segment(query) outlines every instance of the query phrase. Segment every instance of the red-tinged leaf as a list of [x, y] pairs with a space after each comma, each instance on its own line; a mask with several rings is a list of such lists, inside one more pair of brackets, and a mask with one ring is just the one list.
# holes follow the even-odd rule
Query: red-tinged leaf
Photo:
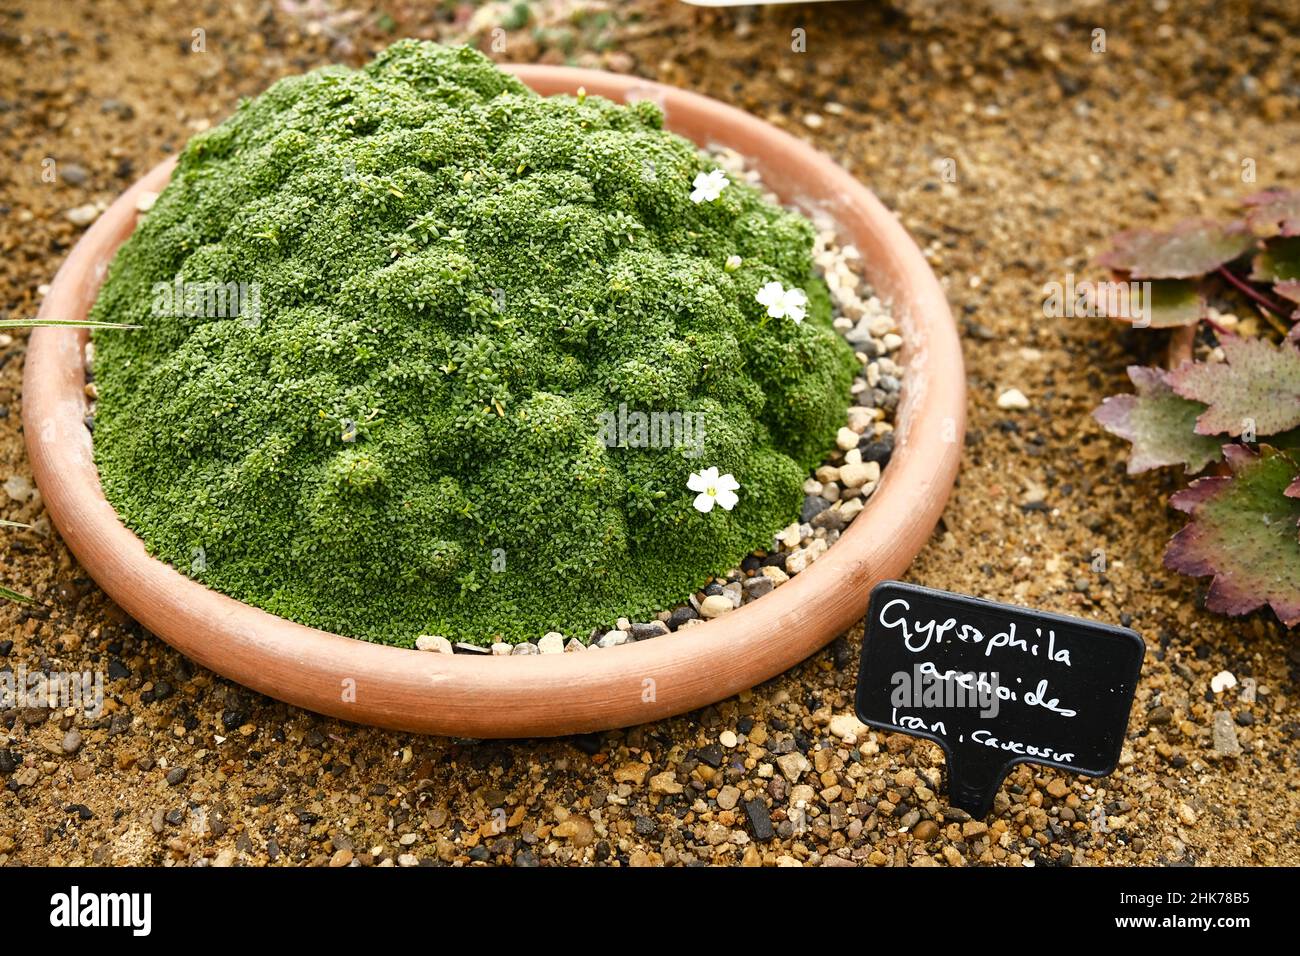
[[1300, 191], [1273, 189], [1258, 193], [1243, 200], [1243, 204], [1248, 207], [1247, 224], [1255, 235], [1266, 238], [1276, 236], [1300, 236]]
[[1128, 373], [1138, 393], [1108, 397], [1094, 413], [1094, 417], [1107, 431], [1133, 443], [1127, 466], [1129, 475], [1159, 467], [1184, 464], [1188, 473], [1197, 472], [1223, 456], [1219, 439], [1197, 434], [1195, 428], [1197, 418], [1205, 409], [1204, 404], [1179, 397], [1168, 385], [1162, 370], [1140, 366], [1129, 366]]
[[1165, 567], [1192, 576], [1214, 575], [1205, 604], [1210, 610], [1231, 615], [1246, 614], [1268, 604], [1287, 627], [1300, 622], [1300, 541], [1296, 531], [1300, 518], [1300, 500], [1287, 494], [1300, 476], [1300, 466], [1286, 454], [1263, 445], [1258, 456], [1242, 446], [1229, 446], [1228, 459], [1232, 469], [1231, 476], [1200, 478], [1171, 498], [1171, 505], [1193, 516], [1191, 522], [1171, 539], [1164, 558]]
[[1201, 435], [1226, 434], [1237, 436], [1252, 425], [1256, 435], [1271, 435], [1300, 425], [1300, 351], [1287, 342], [1275, 347], [1263, 339], [1224, 335], [1220, 343], [1226, 358], [1224, 363], [1186, 362], [1169, 374], [1167, 380], [1177, 395], [1208, 405], [1197, 421], [1196, 430]]
[[1114, 236], [1112, 248], [1098, 257], [1098, 262], [1106, 267], [1129, 274], [1132, 279], [1187, 279], [1202, 276], [1238, 258], [1255, 246], [1256, 238], [1242, 221], [1223, 223], [1211, 220], [1194, 219], [1181, 222], [1168, 231], [1130, 230]]
[[1288, 238], [1274, 238], [1266, 243], [1264, 248], [1252, 260], [1252, 279], [1259, 282], [1280, 283], [1300, 280], [1300, 238]]

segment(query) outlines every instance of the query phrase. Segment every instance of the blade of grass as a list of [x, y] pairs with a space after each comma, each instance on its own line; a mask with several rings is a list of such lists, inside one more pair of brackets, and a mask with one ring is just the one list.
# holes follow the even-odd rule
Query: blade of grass
[[0, 598], [6, 599], [14, 602], [30, 604], [35, 602], [34, 598], [0, 585]]
[[33, 527], [29, 524], [13, 521], [6, 519], [0, 519], [0, 527], [9, 527], [27, 529]]

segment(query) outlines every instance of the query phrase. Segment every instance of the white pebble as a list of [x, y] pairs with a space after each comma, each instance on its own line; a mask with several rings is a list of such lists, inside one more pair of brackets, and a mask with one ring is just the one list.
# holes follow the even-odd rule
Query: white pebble
[[1017, 388], [1011, 388], [1001, 393], [997, 400], [998, 407], [1002, 409], [1013, 410], [1024, 410], [1030, 408], [1030, 403], [1027, 397]]
[[446, 637], [433, 635], [419, 635], [416, 640], [415, 645], [417, 650], [449, 654], [453, 653], [451, 642]]
[[1219, 694], [1238, 685], [1234, 674], [1225, 670], [1215, 675], [1211, 681], [1211, 688], [1214, 694]]

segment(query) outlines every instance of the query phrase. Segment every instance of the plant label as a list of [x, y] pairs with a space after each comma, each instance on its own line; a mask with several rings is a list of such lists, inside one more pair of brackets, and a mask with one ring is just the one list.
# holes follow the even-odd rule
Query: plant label
[[1132, 630], [887, 580], [871, 591], [855, 701], [858, 718], [870, 726], [933, 740], [945, 750], [950, 804], [981, 818], [987, 814], [1003, 778], [1016, 763], [1033, 762], [1088, 776], [1105, 776], [1117, 766], [1145, 650], [1144, 641]]

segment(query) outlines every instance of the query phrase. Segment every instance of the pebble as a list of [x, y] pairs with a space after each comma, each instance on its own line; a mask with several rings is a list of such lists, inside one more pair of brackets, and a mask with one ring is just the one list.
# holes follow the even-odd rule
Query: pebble
[[706, 597], [700, 604], [700, 615], [707, 619], [714, 618], [734, 609], [733, 601], [728, 596], [719, 594]]
[[521, 656], [536, 655], [540, 653], [538, 646], [530, 642], [522, 642], [514, 646], [511, 652], [512, 656]]
[[170, 786], [177, 786], [185, 780], [188, 774], [188, 769], [184, 767], [174, 767], [167, 772], [165, 776], [165, 782]]
[[779, 756], [776, 760], [777, 766], [788, 781], [792, 784], [797, 783], [802, 774], [811, 768], [811, 764], [803, 754], [796, 751]]
[[455, 643], [454, 648], [455, 652], [459, 653], [484, 656], [491, 653], [490, 648], [468, 642], [461, 641]]
[[89, 179], [89, 172], [80, 164], [68, 162], [58, 168], [58, 172], [63, 181], [73, 186], [78, 187], [84, 186]]
[[64, 216], [75, 225], [81, 227], [87, 226], [95, 221], [99, 215], [99, 209], [93, 204], [84, 204], [65, 211]]
[[640, 641], [668, 634], [670, 629], [663, 621], [652, 621], [650, 622], [638, 622], [631, 625], [630, 633], [633, 640]]
[[421, 635], [416, 639], [415, 646], [417, 650], [449, 654], [453, 653], [453, 648], [451, 642], [445, 637], [433, 635]]
[[1214, 714], [1212, 730], [1212, 743], [1215, 753], [1221, 756], [1236, 757], [1242, 753], [1232, 715], [1228, 710], [1219, 710]]
[[868, 732], [868, 728], [854, 714], [844, 714], [831, 717], [828, 727], [831, 735], [842, 740], [855, 742]]
[[558, 632], [547, 632], [537, 643], [538, 651], [542, 654], [558, 654], [564, 651], [564, 636]]
[[1230, 671], [1222, 670], [1215, 675], [1211, 680], [1211, 689], [1214, 694], [1220, 694], [1227, 690], [1237, 686], [1237, 681], [1234, 675]]
[[939, 830], [938, 825], [932, 820], [923, 820], [917, 823], [911, 831], [915, 839], [923, 841], [928, 841], [934, 838], [938, 834]]
[[[804, 500], [800, 514], [800, 520], [804, 523], [810, 522], [818, 515], [830, 507], [832, 503], [821, 495], [807, 495]], [[786, 539], [787, 546], [791, 547], [799, 545], [798, 539], [791, 543]]]
[[628, 632], [620, 630], [611, 630], [602, 635], [596, 642], [595, 646], [602, 648], [607, 648], [624, 644], [629, 642], [631, 638]]
[[737, 787], [730, 785], [726, 785], [719, 789], [716, 801], [720, 809], [725, 810], [732, 810], [739, 802], [741, 796], [741, 792]]
[[649, 778], [650, 793], [661, 795], [673, 795], [682, 793], [684, 788], [676, 779], [674, 772], [670, 770], [666, 770]]
[[82, 736], [76, 727], [68, 730], [62, 740], [61, 747], [63, 752], [68, 755], [76, 754], [82, 745]]
[[879, 462], [871, 461], [857, 464], [846, 464], [840, 468], [840, 483], [847, 488], [859, 488], [868, 483], [873, 483], [879, 480], [881, 476], [881, 468]]
[[761, 797], [755, 797], [744, 802], [745, 812], [751, 836], [756, 842], [770, 842], [775, 836], [775, 832], [771, 822], [770, 812]]
[[1027, 397], [1017, 388], [1011, 388], [1003, 392], [998, 396], [997, 401], [998, 407], [1005, 410], [1025, 410], [1030, 408], [1030, 403]]
[[724, 747], [731, 749], [735, 748], [738, 743], [738, 736], [733, 732], [728, 730], [722, 732], [719, 737], [719, 743]]
[[861, 437], [858, 433], [847, 427], [841, 427], [838, 431], [836, 441], [837, 447], [844, 451], [847, 451], [857, 447]]
[[491, 654], [495, 656], [509, 656], [512, 652], [512, 644], [501, 642], [496, 642], [491, 645]]

